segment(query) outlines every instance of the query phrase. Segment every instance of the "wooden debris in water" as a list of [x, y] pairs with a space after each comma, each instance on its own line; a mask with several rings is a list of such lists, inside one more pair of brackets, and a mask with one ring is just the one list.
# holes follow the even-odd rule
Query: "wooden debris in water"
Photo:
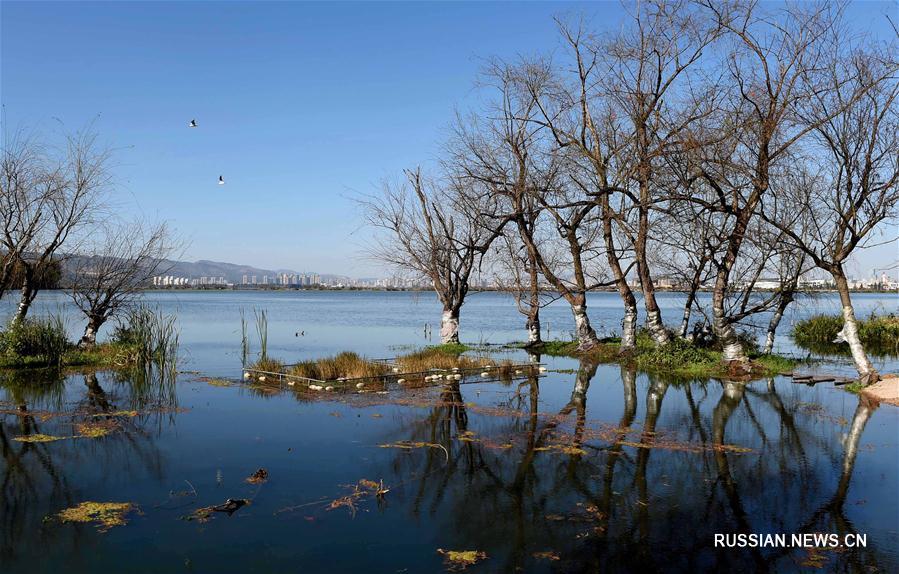
[[260, 468], [250, 476], [245, 479], [245, 482], [252, 484], [260, 484], [265, 483], [268, 479], [269, 475], [268, 471], [264, 468]]
[[326, 509], [329, 511], [341, 508], [347, 508], [354, 517], [357, 510], [357, 502], [368, 496], [374, 496], [380, 499], [384, 497], [390, 490], [384, 486], [383, 479], [377, 482], [372, 480], [364, 479], [360, 479], [356, 484], [348, 486], [352, 491], [346, 495], [333, 500], [328, 505]]
[[559, 555], [552, 551], [542, 551], [540, 552], [535, 552], [531, 555], [536, 559], [541, 560], [558, 561], [561, 559]]
[[229, 498], [223, 504], [204, 507], [199, 508], [183, 518], [188, 521], [196, 521], [202, 523], [208, 522], [213, 517], [215, 512], [225, 513], [229, 516], [244, 506], [251, 504], [251, 501], [246, 499], [233, 499]]

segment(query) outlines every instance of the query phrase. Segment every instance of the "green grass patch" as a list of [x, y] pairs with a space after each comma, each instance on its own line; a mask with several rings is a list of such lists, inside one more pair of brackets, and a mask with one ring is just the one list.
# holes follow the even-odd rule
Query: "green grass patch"
[[[798, 346], [819, 354], [850, 355], [848, 344], [833, 342], [843, 327], [842, 317], [837, 315], [817, 315], [796, 323], [791, 336]], [[899, 317], [890, 314], [885, 316], [872, 315], [865, 319], [859, 320], [859, 337], [867, 353], [877, 356], [899, 356]]]
[[445, 344], [434, 345], [427, 348], [437, 353], [460, 355], [465, 352], [472, 350], [471, 346], [461, 343], [443, 343]]
[[[56, 367], [78, 367], [119, 368], [129, 366], [130, 360], [134, 353], [134, 348], [130, 346], [112, 342], [105, 342], [88, 349], [81, 349], [72, 345], [62, 355], [58, 361], [54, 361], [51, 366]], [[3, 354], [0, 358], [0, 368], [9, 369], [43, 369], [48, 367], [46, 358], [42, 356], [26, 356]]]
[[[728, 374], [720, 350], [713, 348], [705, 348], [675, 337], [667, 346], [657, 346], [647, 332], [640, 330], [637, 335], [634, 353], [621, 354], [619, 338], [604, 339], [596, 347], [586, 352], [580, 352], [576, 341], [547, 341], [540, 347], [533, 348], [533, 352], [553, 356], [563, 356], [581, 359], [585, 358], [601, 363], [617, 363], [631, 365], [648, 373], [671, 375], [678, 378], [704, 378], [724, 376]], [[751, 374], [757, 376], [771, 376], [792, 371], [801, 361], [787, 357], [776, 355], [766, 355], [750, 352]], [[517, 343], [514, 348], [522, 348]]]
[[864, 384], [858, 381], [856, 381], [843, 386], [842, 388], [847, 391], [855, 394], [859, 394], [862, 390], [866, 388]]

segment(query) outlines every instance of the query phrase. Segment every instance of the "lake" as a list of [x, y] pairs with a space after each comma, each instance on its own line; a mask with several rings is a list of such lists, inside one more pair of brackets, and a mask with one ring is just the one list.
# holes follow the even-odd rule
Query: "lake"
[[[468, 376], [461, 381], [415, 389], [390, 387], [317, 395], [288, 388], [266, 389], [241, 382], [240, 310], [252, 321], [253, 308], [268, 311], [270, 354], [288, 362], [350, 350], [382, 359], [434, 342], [424, 336], [425, 322], [439, 330], [439, 307], [431, 293], [381, 292], [226, 292], [147, 292], [147, 302], [178, 317], [183, 358], [177, 379], [147, 381], [104, 372], [40, 378], [26, 374], [4, 374], [0, 391], [0, 477], [0, 572], [440, 572], [454, 567], [449, 551], [475, 551], [468, 572], [835, 571], [896, 572], [899, 566], [899, 408], [874, 407], [828, 382], [808, 387], [781, 376], [747, 383], [667, 379], [612, 365], [581, 364], [576, 359], [539, 357], [547, 372], [526, 368], [512, 377]], [[470, 343], [503, 343], [524, 338], [523, 320], [507, 295], [477, 292], [462, 311], [462, 339]], [[824, 533], [866, 535], [862, 548], [715, 548], [715, 534]], [[86, 501], [131, 503], [123, 524], [103, 528], [60, 520], [59, 513]], [[801, 300], [784, 321], [777, 350], [805, 355], [788, 338], [789, 323], [814, 312], [838, 312], [837, 298], [825, 295]], [[620, 320], [618, 295], [601, 292], [590, 297], [590, 317], [600, 334], [613, 334]], [[551, 338], [568, 336], [572, 322], [566, 305], [554, 302], [542, 318]], [[36, 302], [35, 313], [63, 312], [74, 335], [81, 327], [61, 293], [45, 293]], [[858, 315], [896, 311], [895, 295], [857, 294]], [[672, 323], [680, 317], [680, 294], [662, 293], [663, 315]], [[831, 358], [809, 370], [852, 373], [846, 359]], [[196, 512], [229, 499], [251, 501], [233, 512]], [[62, 438], [51, 442], [22, 442], [16, 438], [42, 435]], [[879, 358], [880, 370], [897, 370], [895, 358]], [[501, 356], [522, 363], [534, 359], [515, 351]], [[268, 471], [265, 482], [246, 482], [261, 467]], [[87, 427], [101, 429], [96, 438], [77, 438]], [[7, 314], [15, 301], [6, 298], [0, 306]]]

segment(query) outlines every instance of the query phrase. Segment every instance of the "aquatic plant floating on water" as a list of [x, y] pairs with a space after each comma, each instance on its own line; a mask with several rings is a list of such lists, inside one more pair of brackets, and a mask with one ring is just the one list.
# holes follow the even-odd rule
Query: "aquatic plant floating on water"
[[131, 503], [111, 502], [99, 502], [85, 501], [74, 507], [63, 510], [56, 515], [63, 523], [97, 523], [98, 532], [105, 532], [113, 527], [127, 525], [126, 515], [133, 511], [138, 511], [137, 506]]
[[113, 421], [105, 421], [103, 422], [95, 422], [81, 423], [76, 425], [75, 428], [78, 433], [77, 437], [86, 438], [99, 438], [110, 434], [119, 428], [118, 424]]
[[68, 439], [73, 437], [66, 437], [42, 434], [38, 433], [38, 434], [23, 435], [14, 437], [13, 440], [18, 442], [29, 443], [42, 443]]
[[531, 555], [536, 559], [541, 560], [558, 561], [561, 559], [559, 555], [552, 551], [542, 551], [540, 552], [535, 552]]
[[438, 548], [437, 552], [444, 556], [444, 563], [449, 571], [457, 571], [464, 570], [469, 566], [471, 566], [487, 558], [487, 554], [483, 551], [469, 550], [460, 551], [446, 550]]

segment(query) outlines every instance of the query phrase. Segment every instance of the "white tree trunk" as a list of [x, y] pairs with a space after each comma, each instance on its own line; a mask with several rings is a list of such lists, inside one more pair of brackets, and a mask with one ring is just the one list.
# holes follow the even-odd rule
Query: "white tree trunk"
[[876, 382], [877, 378], [877, 373], [869, 359], [860, 340], [858, 333], [858, 324], [854, 314], [853, 306], [849, 305], [843, 307], [842, 312], [844, 325], [837, 337], [837, 341], [842, 340], [848, 343], [850, 350], [862, 383], [865, 384]]
[[687, 305], [684, 309], [682, 321], [681, 326], [679, 330], [679, 338], [686, 338], [687, 336], [691, 314], [691, 307]]
[[594, 330], [591, 325], [584, 305], [572, 305], [572, 310], [575, 322], [577, 341], [578, 339], [578, 351], [588, 351], [596, 347], [599, 343]]
[[670, 337], [661, 320], [661, 313], [658, 311], [647, 311], [646, 325], [649, 332], [654, 341], [658, 345], [664, 345], [670, 342]]
[[20, 323], [25, 319], [36, 294], [32, 288], [27, 278], [23, 282], [20, 299], [14, 319], [12, 323]]
[[82, 337], [79, 343], [79, 347], [84, 348], [93, 347], [96, 343], [96, 339], [98, 331], [102, 324], [101, 321], [94, 319], [89, 319]]
[[539, 344], [541, 340], [540, 324], [539, 319], [533, 319], [528, 321], [527, 327], [528, 331], [528, 345], [534, 345]]
[[459, 316], [458, 311], [448, 310], [444, 310], [442, 315], [440, 335], [441, 333], [441, 341], [443, 344], [452, 343], [459, 343]]
[[638, 314], [636, 306], [626, 306], [623, 320], [622, 321], [622, 330], [620, 348], [620, 352], [628, 352], [636, 349], [636, 330]]
[[775, 337], [775, 332], [769, 328], [766, 335], [766, 340], [764, 348], [764, 354], [768, 355], [772, 354]]
[[733, 325], [728, 322], [722, 317], [716, 316], [714, 319], [714, 330], [722, 347], [722, 353], [723, 361], [727, 363], [737, 363], [748, 364], [749, 359]]

